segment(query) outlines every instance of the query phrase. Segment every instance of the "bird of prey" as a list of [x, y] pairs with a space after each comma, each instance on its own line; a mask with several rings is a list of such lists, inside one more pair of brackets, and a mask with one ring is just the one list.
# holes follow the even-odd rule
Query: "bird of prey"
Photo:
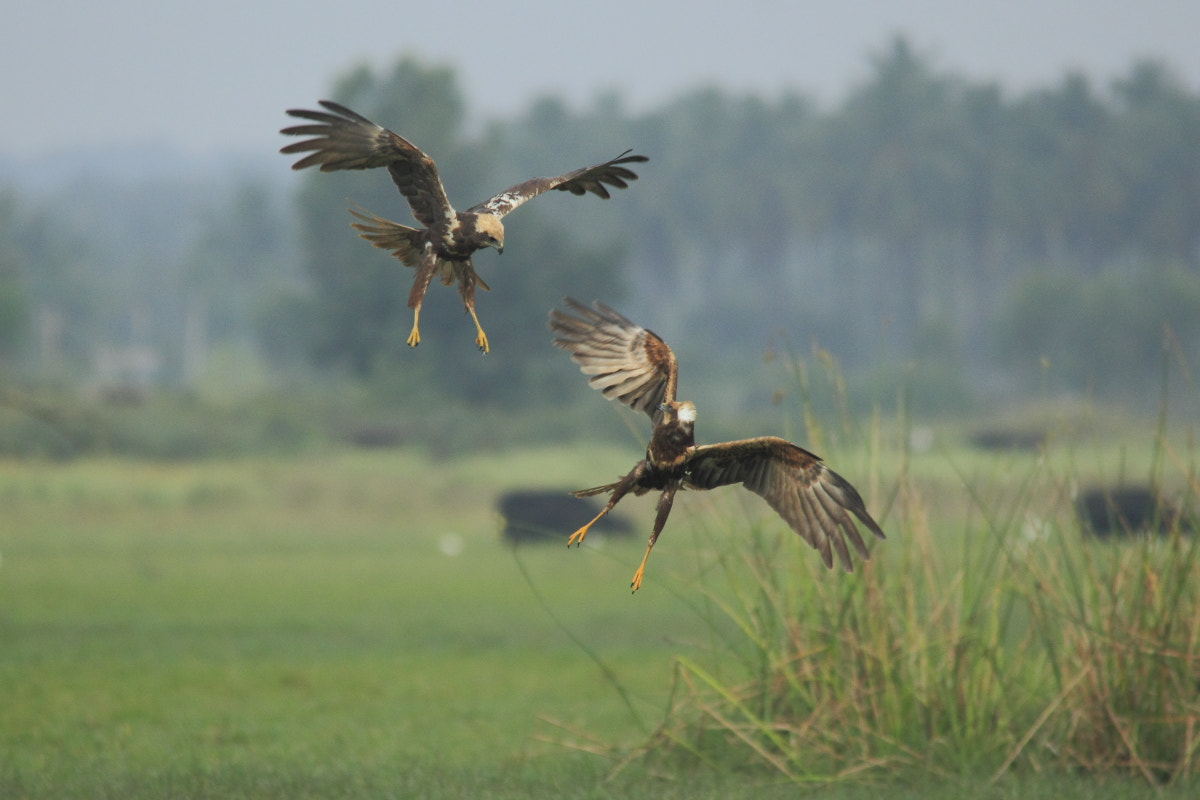
[[647, 157], [626, 152], [609, 161], [549, 178], [533, 178], [513, 186], [461, 213], [450, 204], [433, 160], [409, 141], [335, 102], [322, 100], [325, 111], [291, 109], [287, 115], [312, 122], [282, 129], [282, 135], [313, 137], [281, 147], [283, 154], [309, 153], [292, 165], [296, 170], [318, 165], [323, 172], [386, 167], [421, 228], [408, 227], [371, 214], [350, 210], [361, 222], [351, 224], [372, 245], [389, 251], [407, 266], [415, 268], [416, 274], [408, 301], [415, 322], [406, 343], [413, 347], [420, 343], [419, 317], [423, 296], [435, 274], [447, 286], [457, 281], [459, 294], [477, 329], [476, 345], [486, 354], [490, 346], [474, 310], [475, 285], [490, 289], [477, 275], [470, 260], [473, 253], [488, 246], [503, 252], [504, 229], [500, 219], [527, 201], [551, 189], [583, 195], [589, 192], [607, 200], [609, 187], [624, 188], [638, 176], [625, 164], [647, 162]]
[[604, 510], [568, 538], [568, 546], [582, 542], [591, 526], [606, 514], [630, 491], [639, 496], [653, 490], [661, 492], [654, 524], [644, 556], [630, 583], [635, 593], [642, 583], [647, 559], [666, 522], [678, 489], [707, 489], [739, 483], [764, 499], [810, 546], [819, 551], [827, 567], [832, 567], [834, 551], [846, 572], [853, 571], [847, 541], [864, 560], [870, 556], [851, 514], [878, 538], [885, 538], [880, 526], [871, 518], [859, 493], [849, 482], [825, 466], [819, 457], [783, 439], [768, 436], [697, 447], [694, 438], [695, 406], [691, 401], [676, 401], [677, 365], [673, 352], [661, 338], [599, 302], [589, 307], [567, 297], [568, 312], [552, 309], [547, 327], [555, 334], [554, 345], [568, 352], [592, 385], [608, 398], [650, 415], [653, 429], [645, 457], [617, 482], [572, 493], [579, 497], [610, 493]]

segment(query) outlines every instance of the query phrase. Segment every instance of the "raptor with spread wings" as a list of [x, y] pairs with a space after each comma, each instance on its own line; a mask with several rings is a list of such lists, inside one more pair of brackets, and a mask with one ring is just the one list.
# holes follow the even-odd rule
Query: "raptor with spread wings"
[[414, 325], [406, 343], [413, 347], [419, 344], [419, 315], [424, 294], [436, 274], [446, 286], [457, 282], [459, 294], [477, 329], [476, 345], [486, 354], [489, 344], [474, 310], [475, 285], [488, 289], [472, 267], [471, 254], [488, 246], [502, 253], [505, 240], [501, 218], [535, 196], [554, 189], [580, 195], [590, 193], [607, 200], [610, 187], [623, 188], [638, 177], [626, 164], [647, 162], [646, 156], [624, 153], [608, 161], [550, 178], [534, 178], [524, 181], [461, 213], [451, 206], [432, 159], [406, 139], [333, 101], [321, 100], [324, 111], [293, 109], [286, 114], [309, 122], [282, 129], [282, 135], [311, 137], [282, 147], [282, 154], [308, 153], [292, 165], [296, 170], [318, 165], [322, 172], [386, 167], [421, 228], [405, 226], [368, 213], [350, 210], [360, 221], [352, 224], [362, 237], [417, 271], [407, 304], [414, 313]]
[[630, 583], [634, 592], [640, 587], [649, 554], [664, 527], [678, 489], [709, 489], [738, 483], [763, 498], [810, 546], [819, 551], [827, 567], [832, 567], [835, 553], [845, 571], [852, 571], [850, 546], [865, 560], [870, 555], [851, 515], [879, 539], [885, 538], [856, 489], [813, 454], [781, 438], [768, 436], [697, 447], [694, 438], [695, 406], [689, 401], [676, 401], [677, 361], [664, 340], [597, 301], [590, 307], [568, 298], [564, 301], [570, 313], [557, 309], [550, 312], [549, 329], [555, 334], [554, 345], [569, 352], [591, 384], [608, 398], [649, 414], [653, 427], [646, 455], [627, 475], [614, 483], [575, 492], [578, 497], [609, 493], [608, 503], [595, 518], [569, 536], [568, 546], [582, 542], [591, 526], [630, 492], [638, 496], [650, 491], [661, 491], [654, 526], [643, 558]]

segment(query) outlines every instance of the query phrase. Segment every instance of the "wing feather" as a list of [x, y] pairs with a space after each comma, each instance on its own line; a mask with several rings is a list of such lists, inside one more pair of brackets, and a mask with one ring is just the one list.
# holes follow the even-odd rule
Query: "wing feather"
[[552, 178], [532, 178], [509, 188], [468, 210], [475, 213], [489, 213], [502, 217], [529, 200], [549, 190], [567, 191], [579, 197], [589, 192], [603, 199], [611, 197], [607, 186], [623, 189], [628, 187], [628, 183], [638, 179], [637, 174], [623, 165], [631, 163], [644, 163], [649, 159], [641, 155], [627, 155], [631, 151], [627, 150], [617, 157], [603, 163], [578, 169]]
[[820, 553], [826, 567], [832, 567], [835, 551], [842, 568], [849, 573], [853, 567], [847, 543], [865, 560], [869, 558], [869, 552], [855, 524], [854, 517], [878, 538], [885, 538], [882, 530], [868, 512], [860, 495], [849, 482], [825, 466], [819, 457], [776, 436], [695, 447], [684, 466], [688, 470], [687, 486], [705, 490], [738, 483], [765, 499], [799, 536]]
[[623, 403], [638, 411], [644, 411], [653, 419], [660, 404], [675, 400], [677, 369], [675, 356], [665, 342], [655, 334], [635, 324], [604, 304], [596, 302], [590, 307], [568, 297], [564, 302], [573, 314], [556, 309], [551, 311], [548, 326], [555, 335], [554, 345], [569, 352], [584, 374], [590, 376], [589, 384], [602, 392], [605, 397]]
[[406, 139], [333, 101], [321, 100], [320, 104], [328, 111], [291, 109], [286, 112], [290, 116], [316, 123], [293, 126], [280, 130], [283, 135], [314, 137], [287, 145], [280, 150], [284, 154], [309, 153], [292, 165], [297, 170], [317, 165], [324, 172], [343, 170], [357, 170], [386, 167], [400, 192], [407, 200], [415, 218], [427, 227], [452, 221], [455, 215], [432, 159]]

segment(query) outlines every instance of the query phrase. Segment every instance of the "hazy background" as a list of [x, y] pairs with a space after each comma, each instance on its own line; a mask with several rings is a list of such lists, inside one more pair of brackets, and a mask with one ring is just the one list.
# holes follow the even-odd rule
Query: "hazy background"
[[932, 55], [936, 67], [974, 79], [998, 80], [1007, 90], [1020, 91], [1055, 81], [1067, 70], [1079, 70], [1103, 84], [1141, 57], [1163, 58], [1194, 88], [1200, 83], [1200, 6], [1187, 0], [1020, 0], [991, 4], [967, 4], [943, 0], [850, 0], [803, 2], [756, 0], [700, 7], [692, 3], [624, 0], [566, 6], [552, 1], [412, 3], [368, 0], [337, 8], [321, 1], [240, 2], [217, 0], [202, 5], [172, 6], [146, 0], [116, 0], [102, 4], [51, 1], [7, 4], [0, 32], [0, 100], [7, 121], [0, 128], [0, 153], [15, 158], [153, 142], [196, 154], [270, 152], [276, 148], [281, 109], [310, 103], [328, 87], [333, 75], [358, 62], [387, 63], [403, 54], [456, 68], [472, 120], [512, 115], [540, 94], [557, 94], [573, 104], [585, 103], [602, 91], [618, 91], [633, 111], [646, 111], [699, 84], [768, 94], [794, 89], [832, 103], [869, 74], [865, 55], [898, 32]]
[[[711, 426], [745, 434], [748, 420], [777, 418], [776, 404], [799, 384], [776, 356], [829, 354], [845, 369], [855, 402], [892, 404], [902, 389], [920, 416], [983, 415], [1058, 398], [1142, 411], [1158, 402], [1164, 365], [1183, 377], [1170, 382], [1177, 403], [1195, 408], [1186, 356], [1200, 339], [1200, 7], [1193, 2], [1013, 2], [982, 8], [951, 2], [745, 2], [709, 11], [691, 4], [616, 1], [581, 8], [554, 3], [207, 3], [203, 9], [144, 2], [24, 4], [6, 9], [0, 43], [0, 358], [2, 450], [139, 449], [140, 424], [171, 430], [148, 450], [176, 454], [312, 437], [317, 429], [376, 444], [449, 437], [464, 417], [505, 416], [507, 428], [537, 436], [570, 432], [581, 413], [607, 412], [544, 333], [545, 312], [564, 294], [603, 299], [666, 337], [681, 355], [683, 393], [697, 401]], [[354, 237], [344, 210], [351, 202], [402, 222], [409, 217], [385, 174], [295, 174], [279, 151], [286, 110], [333, 96], [412, 139], [436, 157], [453, 202], [462, 208], [530, 175], [556, 173], [633, 148], [651, 157], [637, 185], [607, 201], [543, 198], [508, 219], [508, 252], [476, 258], [493, 291], [477, 298], [494, 353], [479, 357], [454, 291], [431, 287], [419, 350], [403, 348], [411, 273]], [[251, 426], [243, 436], [212, 418], [213, 408]]]

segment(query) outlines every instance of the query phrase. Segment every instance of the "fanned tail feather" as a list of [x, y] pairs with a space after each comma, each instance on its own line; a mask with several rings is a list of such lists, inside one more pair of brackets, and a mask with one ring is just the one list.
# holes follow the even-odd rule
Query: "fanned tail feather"
[[406, 266], [417, 267], [422, 257], [424, 231], [399, 224], [367, 212], [352, 208], [347, 211], [364, 222], [351, 223], [351, 227], [358, 231], [361, 238], [369, 242], [375, 247], [389, 251]]
[[594, 496], [599, 494], [610, 493], [614, 491], [620, 483], [620, 481], [609, 484], [586, 489], [577, 490], [570, 492], [571, 495], [582, 498]]

